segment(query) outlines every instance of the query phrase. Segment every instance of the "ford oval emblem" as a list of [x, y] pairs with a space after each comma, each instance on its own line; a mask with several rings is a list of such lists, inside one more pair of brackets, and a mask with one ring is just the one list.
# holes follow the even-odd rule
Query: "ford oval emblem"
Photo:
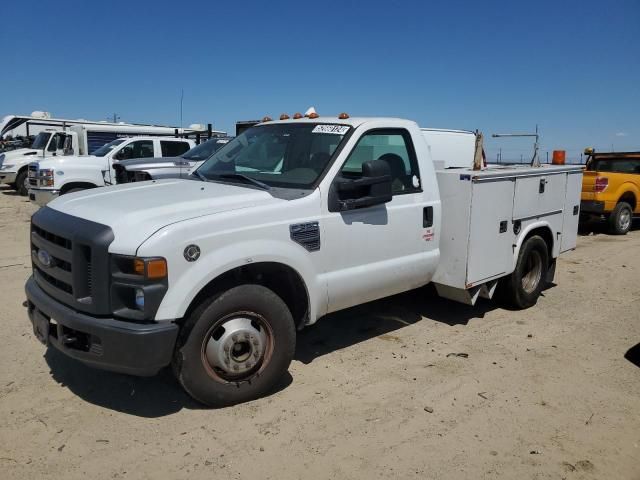
[[37, 254], [37, 257], [39, 261], [44, 267], [49, 268], [53, 266], [53, 260], [51, 256], [46, 250], [42, 249], [40, 249]]
[[193, 262], [197, 260], [199, 258], [200, 254], [200, 248], [196, 245], [192, 244], [187, 246], [184, 250], [183, 254], [185, 259], [189, 262]]

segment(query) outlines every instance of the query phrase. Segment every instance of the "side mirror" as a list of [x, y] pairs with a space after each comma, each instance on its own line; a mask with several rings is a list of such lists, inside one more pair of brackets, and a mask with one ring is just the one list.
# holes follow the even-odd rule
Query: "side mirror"
[[333, 183], [329, 195], [329, 211], [336, 212], [368, 207], [389, 202], [392, 198], [392, 183], [389, 164], [383, 160], [373, 160], [363, 163], [362, 171], [363, 169], [362, 177], [355, 179], [351, 179], [340, 176], [337, 177]]

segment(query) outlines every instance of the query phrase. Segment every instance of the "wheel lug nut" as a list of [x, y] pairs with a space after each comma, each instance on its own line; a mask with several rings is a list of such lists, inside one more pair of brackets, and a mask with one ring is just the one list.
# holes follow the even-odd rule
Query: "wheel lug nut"
[[235, 342], [237, 342], [238, 338], [238, 335], [237, 334], [233, 334], [232, 336], [232, 340]]
[[257, 358], [259, 357], [259, 352], [255, 351], [257, 352], [254, 352], [254, 357]]
[[234, 370], [237, 371], [239, 370], [239, 367], [236, 363], [233, 367]]
[[249, 340], [250, 339], [250, 335], [249, 333], [245, 333], [244, 336], [245, 340]]

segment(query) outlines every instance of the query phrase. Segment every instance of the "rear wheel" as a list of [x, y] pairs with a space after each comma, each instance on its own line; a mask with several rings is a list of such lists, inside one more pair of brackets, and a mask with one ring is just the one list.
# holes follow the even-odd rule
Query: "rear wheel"
[[28, 196], [29, 185], [28, 174], [27, 169], [24, 169], [18, 173], [16, 177], [15, 189], [19, 195], [24, 196]]
[[502, 280], [502, 299], [512, 306], [519, 309], [524, 309], [535, 305], [540, 295], [543, 288], [549, 264], [549, 256], [546, 242], [539, 236], [535, 235], [527, 239], [521, 247], [516, 266], [513, 273]]
[[224, 406], [243, 402], [261, 397], [273, 389], [284, 376], [293, 357], [295, 349], [296, 334], [293, 319], [287, 306], [274, 292], [260, 285], [241, 285], [205, 301], [190, 315], [182, 329], [173, 362], [173, 368], [177, 378], [186, 391], [195, 399], [210, 406]]
[[619, 202], [609, 216], [609, 224], [611, 233], [618, 235], [623, 235], [627, 234], [631, 227], [633, 214], [631, 206], [625, 202]]

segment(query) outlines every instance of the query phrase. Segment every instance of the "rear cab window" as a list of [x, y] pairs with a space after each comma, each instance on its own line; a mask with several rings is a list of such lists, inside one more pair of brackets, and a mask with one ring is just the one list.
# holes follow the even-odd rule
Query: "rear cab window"
[[617, 158], [613, 157], [607, 158], [593, 159], [588, 165], [587, 170], [593, 171], [617, 173], [632, 174], [640, 174], [640, 156], [636, 158], [629, 158], [621, 157]]

